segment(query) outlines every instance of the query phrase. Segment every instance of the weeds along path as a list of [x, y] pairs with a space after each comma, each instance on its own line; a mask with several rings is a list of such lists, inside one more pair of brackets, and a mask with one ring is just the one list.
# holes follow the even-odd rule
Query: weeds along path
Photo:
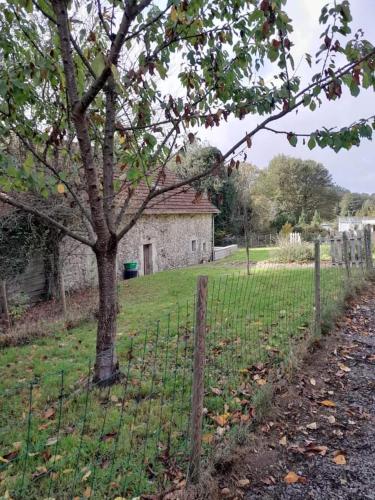
[[[351, 302], [335, 332], [321, 341], [290, 384], [285, 382], [276, 396], [272, 412], [266, 422], [249, 439], [249, 443], [238, 450], [233, 460], [229, 460], [227, 470], [215, 477], [217, 497], [255, 499], [328, 499], [375, 499], [375, 442], [374, 438], [375, 424], [375, 288], [373, 287]], [[248, 482], [247, 490], [238, 486]]]

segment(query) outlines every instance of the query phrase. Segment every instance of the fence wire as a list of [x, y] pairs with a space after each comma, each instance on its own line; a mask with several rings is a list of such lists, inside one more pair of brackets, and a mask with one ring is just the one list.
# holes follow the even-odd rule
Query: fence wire
[[[174, 308], [155, 322], [144, 322], [133, 334], [118, 340], [116, 351], [122, 370], [122, 378], [119, 383], [104, 388], [93, 382], [94, 360], [87, 360], [87, 366], [80, 366], [80, 374], [63, 369], [31, 379], [28, 373], [18, 385], [1, 388], [0, 461], [0, 495], [7, 495], [11, 498], [72, 498], [76, 496], [91, 498], [130, 498], [179, 485], [184, 480], [188, 466], [195, 311], [195, 297], [193, 291], [191, 300]], [[234, 273], [209, 280], [207, 307], [206, 357], [203, 442], [205, 454], [236, 425], [245, 425], [257, 418], [257, 396], [271, 383], [277, 371], [291, 362], [296, 350], [314, 332], [314, 265], [281, 265], [262, 261], [252, 268], [250, 274]], [[363, 285], [368, 274], [363, 265], [351, 267], [321, 263], [321, 313], [323, 330], [328, 328], [342, 306], [348, 293]], [[113, 351], [102, 354], [113, 358]]]

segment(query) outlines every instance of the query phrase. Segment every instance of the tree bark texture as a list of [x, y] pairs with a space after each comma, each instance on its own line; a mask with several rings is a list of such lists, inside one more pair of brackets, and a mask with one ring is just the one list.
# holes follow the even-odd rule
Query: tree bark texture
[[113, 383], [120, 377], [119, 366], [115, 349], [115, 343], [117, 328], [117, 294], [116, 271], [117, 242], [113, 237], [106, 246], [105, 250], [96, 250], [96, 255], [99, 284], [99, 307], [96, 350], [96, 357], [93, 381], [101, 385], [108, 385]]

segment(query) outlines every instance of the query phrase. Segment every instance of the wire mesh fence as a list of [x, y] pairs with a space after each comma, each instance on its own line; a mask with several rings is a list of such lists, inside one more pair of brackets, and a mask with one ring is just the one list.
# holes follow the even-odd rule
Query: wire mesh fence
[[[41, 374], [26, 373], [17, 385], [10, 387], [0, 382], [1, 398], [0, 460], [0, 494], [13, 498], [114, 498], [119, 497], [130, 498], [183, 485], [188, 471], [191, 446], [191, 427], [194, 343], [194, 333], [196, 329], [196, 297], [193, 290], [191, 300], [179, 305], [153, 322], [142, 321], [137, 330], [117, 341], [116, 355], [121, 364], [122, 376], [120, 383], [103, 388], [92, 382], [94, 360], [88, 360], [71, 370], [67, 369]], [[371, 271], [365, 263], [349, 267], [320, 261], [318, 267], [313, 263], [301, 265], [261, 262], [252, 268], [250, 274], [234, 273], [209, 280], [204, 328], [205, 334], [205, 366], [203, 378], [203, 428], [200, 437], [204, 456], [233, 426], [250, 424], [257, 416], [257, 396], [271, 384], [276, 371], [286, 367], [300, 345], [316, 333], [316, 318], [319, 317], [319, 328], [328, 329], [330, 322], [339, 312], [348, 293], [363, 285]], [[319, 296], [321, 309], [317, 317], [316, 304], [317, 271], [320, 278]], [[113, 352], [106, 352], [104, 356], [113, 356]]]

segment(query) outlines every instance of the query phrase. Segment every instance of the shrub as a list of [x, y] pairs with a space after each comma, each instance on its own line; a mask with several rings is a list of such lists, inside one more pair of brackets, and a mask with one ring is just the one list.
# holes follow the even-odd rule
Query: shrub
[[9, 311], [11, 318], [15, 321], [21, 318], [26, 311], [29, 307], [30, 299], [26, 293], [20, 292], [13, 295], [9, 301]]
[[280, 231], [280, 236], [284, 238], [288, 237], [292, 232], [293, 230], [293, 226], [288, 222], [282, 226], [282, 227]]
[[312, 241], [316, 240], [320, 236], [324, 237], [327, 235], [327, 231], [326, 231], [319, 226], [311, 225], [307, 226], [305, 226], [302, 231], [302, 236], [305, 241]]
[[285, 239], [279, 239], [278, 243], [278, 247], [274, 251], [273, 256], [273, 260], [276, 262], [285, 263], [298, 262], [302, 263], [307, 262], [314, 260], [314, 250], [312, 245], [308, 243], [304, 242], [298, 243], [292, 243]]

